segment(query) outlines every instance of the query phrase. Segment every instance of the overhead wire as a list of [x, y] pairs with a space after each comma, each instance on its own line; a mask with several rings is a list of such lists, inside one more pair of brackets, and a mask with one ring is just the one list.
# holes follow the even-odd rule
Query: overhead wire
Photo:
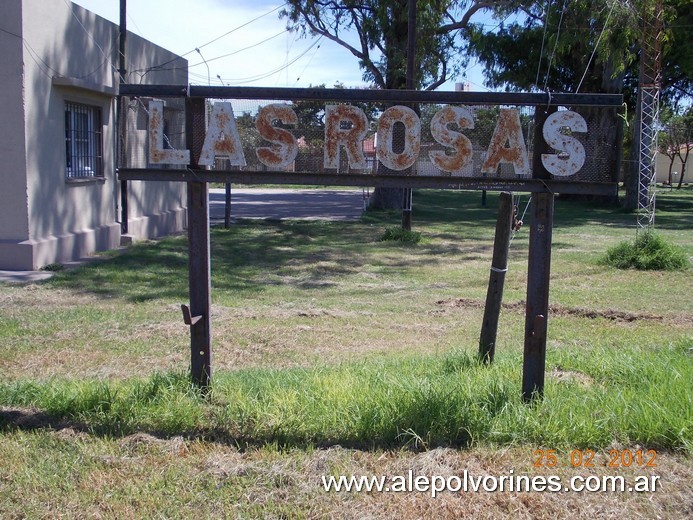
[[548, 84], [552, 65], [556, 52], [561, 30], [563, 18], [564, 12], [565, 14], [567, 0], [564, 0], [560, 15], [558, 27], [556, 33], [553, 49], [550, 57], [545, 78], [544, 86], [544, 90], [548, 92]]
[[[53, 77], [52, 73], [58, 76], [64, 76], [65, 73], [52, 67], [42, 58], [38, 51], [35, 50], [23, 36], [4, 29], [0, 28], [0, 32], [8, 34], [21, 40], [23, 45], [32, 61], [37, 65], [39, 71], [46, 76], [50, 78]], [[104, 54], [104, 58], [96, 68], [89, 72], [80, 76], [73, 76], [77, 79], [85, 79], [93, 75], [105, 65], [110, 58]], [[111, 53], [115, 42], [111, 42]]]
[[308, 47], [302, 52], [290, 61], [279, 67], [270, 71], [259, 74], [259, 75], [242, 78], [224, 78], [222, 79], [228, 83], [240, 84], [245, 83], [251, 83], [271, 76], [284, 70], [289, 66], [293, 64], [308, 53], [310, 50], [320, 42], [321, 38], [318, 38]]
[[68, 0], [63, 0], [64, 3], [70, 11], [71, 15], [77, 22], [83, 30], [96, 46], [104, 57], [107, 57], [103, 49], [99, 44], [94, 37], [86, 28], [82, 22], [76, 14], [74, 10], [74, 5], [69, 4]]
[[238, 30], [266, 16], [275, 12], [286, 5], [286, 2], [277, 7], [244, 23], [209, 41], [195, 47], [189, 51], [175, 58], [153, 66], [149, 69], [159, 69], [196, 51], [195, 49], [201, 49]]
[[296, 79], [294, 86], [296, 86], [300, 80], [302, 76], [303, 75], [317, 53], [321, 46], [322, 45], [317, 45], [315, 51], [310, 58]]
[[200, 49], [205, 47], [244, 27], [266, 16], [275, 12], [286, 5], [286, 2], [269, 11], [241, 25], [234, 28], [220, 36], [203, 44], [196, 47], [196, 49]]
[[616, 3], [617, 2], [613, 1], [609, 12], [607, 18], [601, 31], [591, 55], [586, 65], [585, 70], [579, 83], [576, 89], [575, 93], [578, 93], [585, 78], [588, 72], [590, 66], [599, 46], [602, 36], [603, 36], [615, 7]]
[[[283, 30], [278, 33], [263, 40], [248, 46], [229, 53], [208, 59], [205, 61], [208, 62], [215, 61], [221, 59], [238, 54], [240, 53], [258, 46], [282, 35], [286, 33], [286, 30]], [[188, 68], [198, 66], [204, 63], [204, 59], [203, 62], [196, 63], [188, 66]]]
[[534, 87], [538, 88], [539, 77], [540, 75], [541, 65], [543, 58], [544, 49], [548, 23], [548, 18], [551, 4], [551, 0], [547, 0], [546, 6], [544, 14], [544, 25], [541, 45], [539, 58], [537, 68], [536, 79], [535, 77]]

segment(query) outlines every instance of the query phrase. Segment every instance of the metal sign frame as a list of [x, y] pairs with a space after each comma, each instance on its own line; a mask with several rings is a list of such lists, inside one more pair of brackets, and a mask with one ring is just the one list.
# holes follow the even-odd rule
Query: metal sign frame
[[[618, 185], [614, 182], [591, 182], [554, 179], [544, 166], [541, 155], [550, 152], [542, 134], [544, 123], [559, 106], [588, 106], [612, 109], [622, 106], [622, 96], [610, 94], [502, 93], [448, 92], [401, 90], [317, 89], [159, 85], [125, 85], [120, 86], [119, 96], [164, 98], [168, 97], [185, 98], [186, 141], [190, 154], [190, 164], [185, 168], [129, 168], [119, 165], [118, 176], [121, 181], [140, 180], [187, 182], [188, 196], [189, 281], [190, 305], [182, 305], [184, 320], [190, 327], [191, 349], [191, 377], [203, 390], [210, 387], [212, 376], [211, 303], [211, 280], [209, 228], [208, 183], [279, 184], [453, 189], [531, 192], [532, 213], [530, 229], [522, 392], [523, 398], [528, 401], [543, 394], [548, 314], [550, 265], [554, 193], [615, 196]], [[205, 104], [207, 99], [298, 100], [349, 102], [376, 102], [406, 104], [426, 103], [476, 105], [521, 105], [536, 106], [531, 178], [500, 178], [444, 176], [424, 176], [397, 174], [310, 173], [306, 172], [210, 170], [198, 165], [206, 126]]]

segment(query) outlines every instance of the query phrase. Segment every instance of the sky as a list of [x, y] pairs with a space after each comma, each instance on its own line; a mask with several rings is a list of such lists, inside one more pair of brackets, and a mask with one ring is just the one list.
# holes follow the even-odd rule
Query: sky
[[[127, 29], [189, 60], [189, 83], [199, 84], [270, 87], [306, 87], [324, 84], [332, 88], [338, 81], [348, 87], [366, 87], [356, 58], [347, 50], [327, 39], [308, 36], [302, 38], [286, 31], [286, 21], [278, 17], [283, 3], [279, 0], [129, 0], [127, 4]], [[119, 20], [119, 0], [72, 0], [78, 4], [117, 24]], [[437, 90], [454, 90], [455, 81], [471, 83], [472, 90], [485, 91], [480, 65], [472, 65], [466, 78], [453, 78]]]

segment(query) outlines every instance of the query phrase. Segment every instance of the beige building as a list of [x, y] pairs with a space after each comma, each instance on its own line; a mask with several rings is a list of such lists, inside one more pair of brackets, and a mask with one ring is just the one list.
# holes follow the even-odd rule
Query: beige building
[[[656, 168], [656, 183], [667, 183], [669, 180], [669, 169], [671, 165], [672, 177], [672, 185], [677, 186], [682, 175], [684, 184], [693, 182], [693, 152], [685, 163], [685, 169], [680, 157], [675, 155], [673, 162], [669, 156], [658, 152], [656, 155], [655, 170]], [[686, 151], [683, 147], [681, 154], [685, 157]]]
[[[120, 183], [116, 177], [116, 99], [118, 80], [118, 26], [66, 0], [0, 0], [0, 84], [2, 91], [0, 104], [0, 270], [33, 270], [52, 263], [77, 260], [97, 251], [113, 248], [121, 244], [120, 205]], [[129, 232], [133, 239], [154, 237], [182, 230], [185, 226], [185, 187], [183, 183], [130, 182], [128, 186]], [[129, 32], [126, 39], [127, 83], [187, 84], [187, 61]]]

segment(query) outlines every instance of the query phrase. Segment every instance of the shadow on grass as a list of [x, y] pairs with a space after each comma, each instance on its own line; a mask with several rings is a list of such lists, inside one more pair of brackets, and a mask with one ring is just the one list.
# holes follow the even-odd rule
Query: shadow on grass
[[[404, 431], [394, 439], [389, 440], [376, 437], [369, 439], [360, 439], [325, 436], [308, 438], [304, 436], [282, 433], [275, 435], [251, 436], [242, 434], [236, 435], [224, 428], [204, 428], [175, 432], [141, 428], [123, 428], [114, 430], [109, 427], [98, 426], [94, 427], [82, 422], [51, 414], [38, 410], [6, 407], [0, 409], [0, 433], [9, 433], [14, 431], [37, 432], [70, 430], [108, 439], [120, 439], [144, 434], [158, 440], [166, 440], [182, 438], [190, 442], [214, 443], [235, 447], [243, 451], [274, 445], [280, 449], [318, 449], [339, 446], [349, 449], [381, 451], [405, 447], [410, 449], [425, 450], [439, 447], [468, 448], [475, 439], [462, 429], [454, 439], [439, 438], [424, 440], [413, 431]], [[497, 406], [502, 410], [502, 399], [496, 399]], [[413, 414], [418, 411], [410, 410]]]
[[[440, 255], [460, 253], [459, 246], [452, 244], [396, 244], [379, 242], [383, 229], [400, 217], [392, 213], [369, 213], [359, 222], [284, 220], [274, 221], [240, 220], [229, 229], [214, 226], [210, 232], [210, 241], [213, 291], [218, 290], [244, 294], [260, 293], [272, 285], [290, 285], [298, 289], [313, 289], [333, 286], [335, 278], [357, 273], [369, 263], [387, 266], [394, 270], [413, 268], [442, 261]], [[177, 301], [186, 300], [188, 293], [188, 257], [187, 236], [179, 235], [155, 241], [137, 243], [126, 250], [104, 253], [97, 261], [57, 273], [47, 284], [57, 287], [74, 289], [107, 297], [117, 297], [133, 302], [143, 302], [159, 299]], [[466, 227], [466, 235], [450, 234], [451, 238], [474, 238], [476, 234], [492, 238], [493, 228], [487, 225], [496, 218], [491, 208], [468, 210], [483, 215], [472, 224], [464, 207], [469, 197], [447, 199], [439, 195], [427, 193], [421, 220], [428, 219], [431, 223], [442, 220], [452, 228]], [[482, 248], [464, 252], [479, 253], [486, 248]], [[431, 236], [437, 239], [437, 231], [432, 229]], [[463, 204], [453, 210], [449, 205]]]
[[[357, 449], [428, 448], [442, 446], [466, 447], [490, 430], [493, 419], [510, 404], [512, 390], [506, 382], [489, 381], [476, 385], [473, 393], [464, 385], [456, 384], [460, 377], [477, 377], [480, 369], [487, 378], [488, 370], [481, 368], [474, 358], [464, 353], [452, 353], [438, 361], [406, 362], [397, 366], [398, 377], [382, 381], [382, 370], [388, 366], [367, 364], [327, 369], [228, 373], [207, 395], [192, 385], [187, 375], [179, 372], [156, 374], [147, 379], [122, 384], [99, 381], [68, 381], [54, 384], [14, 383], [0, 388], [4, 407], [0, 407], [0, 432], [70, 429], [101, 437], [121, 438], [144, 433], [162, 439], [175, 437], [219, 443], [246, 448], [273, 445], [285, 448], [327, 447], [337, 445]], [[298, 409], [291, 408], [285, 397], [302, 393]], [[351, 384], [354, 377], [361, 379], [365, 388], [355, 392]], [[400, 382], [399, 369], [410, 377]]]
[[[379, 241], [384, 229], [400, 223], [401, 213], [394, 211], [368, 212], [357, 222], [313, 221], [239, 221], [229, 229], [211, 228], [212, 289], [245, 295], [260, 293], [272, 285], [290, 285], [301, 290], [333, 287], [336, 278], [358, 273], [370, 265], [386, 266], [394, 270], [405, 270], [446, 261], [445, 255], [466, 255], [463, 259], [477, 259], [490, 256], [497, 215], [498, 194], [489, 192], [486, 206], [482, 206], [479, 192], [425, 190], [414, 193], [414, 228], [423, 230], [424, 240], [418, 244], [398, 244]], [[160, 299], [183, 302], [188, 296], [188, 252], [186, 236], [173, 236], [154, 242], [136, 243], [127, 250], [104, 254], [99, 261], [87, 264], [77, 269], [58, 272], [47, 284], [138, 302]], [[635, 226], [635, 215], [600, 203], [556, 200], [555, 225], [576, 228], [595, 225], [628, 229]], [[658, 197], [657, 226], [661, 228], [693, 229], [693, 222], [687, 211], [693, 204], [693, 190], [670, 190]], [[529, 195], [524, 193], [519, 200], [520, 212], [524, 211]], [[528, 210], [525, 227], [531, 218]], [[567, 247], [557, 242], [556, 248]]]
[[[296, 270], [307, 274], [294, 284], [299, 287], [310, 288], [324, 286], [335, 276], [357, 270], [362, 265], [364, 244], [376, 239], [367, 235], [363, 226], [340, 223], [306, 222], [271, 222], [241, 221], [229, 229], [211, 228], [210, 241], [213, 289], [247, 294], [262, 292], [271, 282], [271, 275], [290, 275]], [[116, 297], [135, 302], [163, 299], [177, 301], [186, 300], [188, 296], [188, 243], [185, 235], [164, 238], [158, 241], [137, 243], [124, 251], [106, 253], [98, 260], [79, 267], [58, 273], [46, 283], [55, 287], [70, 288], [107, 297]], [[310, 266], [322, 263], [333, 265], [321, 265], [312, 270]]]

